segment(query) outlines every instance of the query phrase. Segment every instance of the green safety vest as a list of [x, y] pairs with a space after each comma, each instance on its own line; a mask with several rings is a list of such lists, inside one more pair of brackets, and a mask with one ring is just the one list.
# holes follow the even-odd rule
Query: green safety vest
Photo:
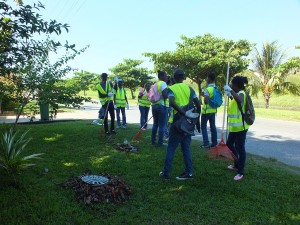
[[116, 94], [115, 103], [117, 107], [124, 107], [125, 109], [126, 105], [126, 98], [125, 100], [126, 92], [125, 90], [122, 86], [121, 90], [119, 87], [117, 90]]
[[[242, 118], [242, 114], [238, 106], [237, 102], [233, 99], [232, 99], [229, 106], [228, 111], [228, 121], [229, 131], [232, 132], [239, 132], [249, 128], [249, 126], [244, 120], [244, 124]], [[246, 100], [246, 95], [245, 91], [241, 91], [236, 94], [244, 93], [244, 99], [242, 108], [243, 112], [245, 112]]]
[[[209, 104], [204, 104], [202, 107], [202, 114], [216, 113], [217, 111], [217, 109], [216, 108], [212, 108]], [[205, 89], [209, 92], [209, 98], [212, 98], [214, 93], [214, 87], [210, 86]]]
[[[182, 83], [178, 83], [169, 87], [172, 92], [173, 92], [174, 96], [174, 100], [176, 104], [180, 107], [181, 107], [185, 106], [189, 104], [191, 91], [189, 86], [186, 84]], [[175, 110], [173, 110], [173, 115], [174, 115], [178, 112]]]
[[138, 102], [139, 106], [146, 107], [150, 108], [151, 104], [151, 102], [149, 100], [148, 96], [145, 94], [143, 94], [141, 98], [138, 99]]
[[[108, 81], [106, 81], [106, 90], [104, 90], [100, 84], [100, 83], [96, 85], [96, 89], [102, 94], [105, 94], [114, 93], [114, 89], [113, 89]], [[99, 98], [101, 105], [105, 105], [106, 102], [112, 100], [113, 100], [113, 96], [109, 97], [107, 97], [101, 98], [99, 96]]]

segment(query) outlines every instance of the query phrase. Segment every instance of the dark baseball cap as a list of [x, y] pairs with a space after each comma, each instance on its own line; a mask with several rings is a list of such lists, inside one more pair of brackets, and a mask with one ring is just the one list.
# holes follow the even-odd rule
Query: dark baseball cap
[[185, 74], [183, 70], [182, 69], [178, 69], [176, 70], [175, 70], [173, 74], [174, 78], [178, 78], [184, 76]]

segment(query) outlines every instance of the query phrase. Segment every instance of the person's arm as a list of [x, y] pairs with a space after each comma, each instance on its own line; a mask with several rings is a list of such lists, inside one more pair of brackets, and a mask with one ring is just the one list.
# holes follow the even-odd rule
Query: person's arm
[[194, 98], [193, 97], [193, 101], [197, 109], [197, 111], [200, 115], [201, 111], [201, 104], [198, 98], [198, 97]]
[[114, 105], [116, 105], [116, 95], [114, 95]]
[[204, 104], [208, 104], [209, 102], [209, 93], [207, 89], [206, 89], [203, 94], [204, 96]]
[[174, 96], [169, 96], [169, 100], [170, 106], [174, 108], [176, 111], [182, 115], [185, 115], [185, 111], [175, 103], [175, 99]]
[[125, 100], [127, 104], [129, 104], [128, 101], [126, 94], [125, 95]]
[[168, 97], [168, 88], [165, 88], [162, 92], [163, 99], [166, 100]]

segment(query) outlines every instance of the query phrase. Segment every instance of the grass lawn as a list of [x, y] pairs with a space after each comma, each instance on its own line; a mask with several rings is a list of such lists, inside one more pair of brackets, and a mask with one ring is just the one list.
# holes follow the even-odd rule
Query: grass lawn
[[[192, 146], [194, 173], [195, 179], [186, 181], [177, 181], [174, 177], [183, 171], [183, 159], [180, 151], [176, 151], [171, 180], [162, 180], [157, 176], [163, 165], [165, 150], [149, 146], [150, 131], [144, 131], [143, 136], [143, 141], [137, 144], [142, 150], [137, 153], [124, 153], [113, 149], [113, 143], [123, 142], [124, 138], [131, 139], [137, 131], [136, 126], [130, 124], [126, 131], [119, 132], [113, 139], [107, 140], [99, 137], [99, 125], [89, 125], [88, 121], [29, 125], [19, 125], [18, 129], [25, 130], [30, 129], [29, 134], [33, 138], [28, 147], [28, 154], [44, 152], [43, 160], [36, 161], [37, 165], [18, 177], [20, 188], [12, 186], [2, 170], [0, 177], [0, 224], [105, 224], [300, 224], [300, 168], [290, 167], [269, 159], [248, 155], [245, 178], [241, 181], [237, 182], [233, 180], [234, 172], [225, 170], [227, 163], [208, 159], [204, 156], [204, 150], [199, 148], [199, 143], [193, 142]], [[71, 177], [83, 174], [86, 170], [96, 174], [104, 172], [121, 177], [133, 190], [133, 194], [126, 203], [117, 205], [108, 203], [87, 206], [77, 202], [75, 194], [72, 190], [63, 190], [55, 184], [64, 182]], [[44, 168], [48, 168], [49, 172], [44, 174]]]

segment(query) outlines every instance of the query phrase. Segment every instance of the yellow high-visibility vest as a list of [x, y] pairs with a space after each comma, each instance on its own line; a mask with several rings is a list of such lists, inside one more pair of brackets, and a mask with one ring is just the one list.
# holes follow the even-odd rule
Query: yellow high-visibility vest
[[150, 108], [151, 104], [151, 102], [150, 102], [148, 97], [147, 94], [143, 94], [141, 98], [138, 99], [138, 102], [139, 106], [147, 107]]
[[[216, 108], [212, 108], [209, 104], [204, 104], [202, 107], [202, 114], [216, 113], [217, 111], [217, 109]], [[214, 87], [210, 86], [205, 89], [209, 92], [209, 98], [212, 98], [214, 93]]]
[[125, 100], [126, 93], [125, 89], [122, 87], [123, 88], [118, 88], [116, 94], [115, 103], [117, 107], [124, 107], [125, 109], [126, 105], [126, 98]]
[[[228, 121], [229, 131], [232, 132], [239, 132], [249, 128], [249, 126], [244, 120], [244, 125], [243, 123], [242, 114], [239, 108], [237, 102], [233, 99], [232, 99], [229, 106], [228, 111]], [[242, 108], [243, 112], [245, 112], [246, 100], [246, 95], [245, 91], [241, 91], [236, 94], [244, 93], [244, 99]], [[244, 127], [245, 125], [245, 129]]]
[[[106, 90], [104, 90], [100, 84], [100, 83], [96, 85], [96, 89], [102, 94], [105, 94], [114, 93], [114, 91], [109, 82], [107, 80], [106, 83], [106, 87], [105, 85], [106, 89], [105, 87]], [[113, 100], [113, 96], [109, 97], [102, 97], [104, 98], [99, 97], [99, 98], [101, 105], [105, 105], [106, 102], [112, 100]]]
[[[174, 96], [174, 100], [176, 104], [180, 107], [182, 107], [188, 105], [190, 101], [190, 96], [191, 92], [190, 88], [187, 84], [181, 83], [177, 83], [169, 87], [172, 92], [173, 92]], [[177, 112], [176, 109], [175, 111], [174, 109], [174, 116]]]

